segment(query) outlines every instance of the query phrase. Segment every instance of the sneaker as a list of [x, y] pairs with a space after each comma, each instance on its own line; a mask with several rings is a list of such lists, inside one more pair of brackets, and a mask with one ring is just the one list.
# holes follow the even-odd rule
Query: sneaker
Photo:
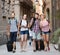
[[23, 52], [23, 50], [22, 50], [19, 52]]
[[41, 51], [41, 49], [38, 49], [38, 51]]
[[36, 50], [33, 50], [33, 52], [36, 52]]
[[23, 50], [23, 52], [26, 52], [26, 50]]
[[50, 51], [50, 48], [48, 46], [48, 51]]
[[14, 48], [13, 51], [14, 54], [16, 52]]
[[29, 42], [30, 47], [31, 46], [31, 42]]
[[20, 52], [27, 52], [25, 50], [21, 50]]
[[16, 50], [16, 45], [14, 49]]
[[44, 51], [47, 51], [47, 48], [45, 48]]

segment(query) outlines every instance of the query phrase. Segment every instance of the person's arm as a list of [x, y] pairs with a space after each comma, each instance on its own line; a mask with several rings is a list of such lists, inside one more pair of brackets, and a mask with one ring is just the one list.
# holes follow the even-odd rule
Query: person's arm
[[28, 28], [28, 26], [19, 26], [21, 27]]
[[29, 27], [31, 27], [33, 23], [33, 18], [32, 18], [29, 24]]
[[51, 32], [52, 31], [50, 21], [49, 24], [49, 31]]
[[28, 23], [28, 28], [30, 28], [30, 23]]
[[19, 36], [20, 35], [20, 31], [21, 25], [19, 20], [18, 25], [18, 30], [17, 35]]
[[43, 27], [41, 21], [40, 22], [40, 28], [42, 28]]
[[21, 25], [21, 21], [19, 21], [18, 24], [18, 31], [20, 31]]
[[7, 28], [7, 35], [10, 36], [10, 24], [8, 24], [6, 30]]

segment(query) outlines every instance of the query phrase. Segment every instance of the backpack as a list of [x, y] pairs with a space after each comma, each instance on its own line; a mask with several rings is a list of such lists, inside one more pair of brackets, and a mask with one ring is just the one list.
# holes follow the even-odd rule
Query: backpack
[[[21, 19], [20, 26], [22, 22], [22, 21]], [[27, 22], [27, 27], [28, 25], [28, 20]]]
[[[28, 34], [27, 35], [29, 40], [29, 29], [28, 31]], [[20, 26], [22, 22], [22, 21], [21, 19]], [[27, 22], [27, 27], [28, 25], [28, 20]]]
[[33, 22], [30, 28], [31, 31], [33, 27], [36, 19], [34, 18], [33, 17]]
[[[11, 20], [9, 20], [9, 24], [11, 25]], [[17, 26], [17, 19], [15, 19], [16, 24]]]

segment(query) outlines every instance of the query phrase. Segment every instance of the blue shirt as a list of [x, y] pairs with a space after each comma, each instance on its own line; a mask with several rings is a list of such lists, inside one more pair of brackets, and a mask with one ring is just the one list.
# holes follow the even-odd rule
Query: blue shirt
[[17, 32], [18, 31], [17, 26], [17, 20], [15, 19], [10, 19], [8, 22], [10, 26], [10, 32]]

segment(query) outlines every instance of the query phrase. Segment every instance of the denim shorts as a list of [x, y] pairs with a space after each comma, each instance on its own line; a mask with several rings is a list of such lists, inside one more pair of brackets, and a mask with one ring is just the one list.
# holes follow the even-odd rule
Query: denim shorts
[[16, 42], [17, 32], [10, 32], [10, 39], [12, 42]]
[[27, 30], [23, 31], [20, 31], [21, 36], [22, 35], [27, 34], [29, 34], [29, 31]]
[[35, 32], [31, 33], [33, 34], [32, 37], [33, 35], [32, 39], [34, 39], [38, 40], [42, 39], [40, 33], [36, 34]]
[[49, 34], [49, 31], [45, 32], [42, 31], [42, 34]]

